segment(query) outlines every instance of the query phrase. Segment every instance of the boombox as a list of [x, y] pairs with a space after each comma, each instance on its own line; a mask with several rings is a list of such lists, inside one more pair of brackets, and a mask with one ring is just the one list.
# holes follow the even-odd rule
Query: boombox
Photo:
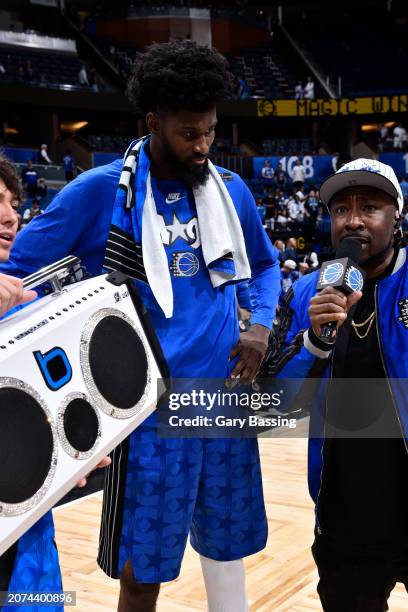
[[116, 272], [68, 285], [63, 289], [63, 280], [73, 272], [72, 261], [79, 263], [75, 258], [69, 258], [25, 279], [24, 286], [28, 288], [48, 281], [55, 293], [46, 296], [0, 322], [0, 555], [6, 550], [105, 456], [153, 412], [160, 396], [165, 391], [163, 379], [167, 378], [167, 366], [143, 305], [132, 283], [122, 273]]

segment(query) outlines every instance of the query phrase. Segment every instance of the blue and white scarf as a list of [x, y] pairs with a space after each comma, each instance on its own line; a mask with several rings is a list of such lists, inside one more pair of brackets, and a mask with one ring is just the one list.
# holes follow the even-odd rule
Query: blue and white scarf
[[[170, 318], [173, 314], [173, 295], [169, 265], [161, 236], [159, 223], [151, 185], [150, 160], [144, 149], [148, 144], [149, 137], [145, 137], [131, 144], [125, 156], [114, 205], [112, 223], [107, 244], [104, 267], [109, 270], [119, 270], [131, 277], [147, 282], [166, 317]], [[209, 160], [209, 177], [205, 185], [197, 187], [193, 191], [197, 212], [198, 223], [203, 255], [213, 287], [218, 287], [228, 282], [236, 282], [250, 278], [251, 274], [241, 224], [231, 197], [214, 165]]]

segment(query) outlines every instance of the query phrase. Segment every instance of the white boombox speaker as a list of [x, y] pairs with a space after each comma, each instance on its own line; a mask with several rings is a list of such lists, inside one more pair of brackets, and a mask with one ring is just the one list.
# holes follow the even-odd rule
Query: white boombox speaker
[[49, 282], [56, 292], [37, 301], [0, 322], [0, 555], [4, 552], [105, 456], [153, 412], [160, 396], [165, 390], [163, 379], [168, 377], [166, 363], [144, 307], [132, 283], [119, 271], [62, 287], [62, 283], [80, 271], [79, 259], [70, 257], [24, 279], [25, 289]]

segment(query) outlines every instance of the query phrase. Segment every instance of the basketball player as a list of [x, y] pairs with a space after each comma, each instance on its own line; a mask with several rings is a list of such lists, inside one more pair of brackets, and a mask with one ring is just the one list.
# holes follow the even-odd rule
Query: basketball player
[[[351, 381], [344, 385], [334, 382], [316, 396], [311, 415], [311, 437], [309, 444], [309, 487], [316, 506], [316, 535], [312, 550], [319, 572], [318, 592], [325, 612], [380, 612], [388, 610], [387, 600], [397, 581], [403, 582], [408, 589], [408, 458], [405, 440], [408, 430], [408, 408], [404, 381], [408, 376], [408, 270], [407, 249], [399, 247], [403, 196], [392, 167], [373, 160], [358, 159], [342, 167], [322, 185], [320, 194], [331, 215], [333, 248], [337, 248], [342, 239], [350, 237], [362, 243], [362, 253], [359, 265], [367, 273], [363, 289], [347, 296], [330, 286], [316, 294], [318, 271], [302, 277], [284, 297], [280, 312], [276, 348], [266, 367], [267, 375], [284, 377], [317, 376], [319, 370], [323, 378], [370, 379], [363, 389], [359, 383]], [[331, 321], [337, 321], [337, 334], [332, 342], [320, 338], [322, 325]], [[337, 434], [324, 438], [323, 424], [337, 426]]]
[[[264, 356], [279, 291], [279, 270], [276, 253], [262, 228], [253, 197], [238, 175], [217, 167], [218, 179], [209, 171], [208, 156], [215, 135], [217, 103], [234, 93], [234, 81], [223, 56], [208, 48], [188, 41], [154, 45], [138, 59], [128, 89], [140, 112], [144, 113], [150, 135], [143, 141], [133, 177], [137, 204], [146, 194], [147, 168], [150, 168], [152, 192], [156, 209], [150, 232], [160, 231], [163, 253], [168, 261], [163, 274], [170, 272], [170, 293], [173, 299], [173, 316], [165, 317], [157, 301], [161, 296], [153, 293], [134, 241], [141, 226], [133, 227], [131, 236], [122, 231], [122, 254], [130, 253], [127, 270], [136, 280], [158, 336], [173, 377], [213, 378], [238, 377], [253, 379]], [[154, 415], [120, 448], [106, 483], [114, 483], [117, 496], [105, 495], [99, 563], [108, 575], [121, 579], [120, 611], [147, 612], [155, 610], [160, 584], [178, 577], [188, 535], [201, 560], [210, 611], [245, 612], [247, 607], [243, 558], [264, 548], [267, 534], [257, 442], [253, 439], [228, 440], [162, 439], [157, 436]], [[77, 255], [92, 274], [101, 273], [112, 213], [122, 169], [122, 160], [82, 174], [60, 192], [42, 216], [35, 218], [18, 238], [7, 270], [21, 276], [70, 254]], [[240, 265], [231, 253], [220, 261], [218, 272], [232, 281], [214, 288], [202, 251], [213, 247], [212, 243], [201, 244], [201, 235], [213, 234], [219, 242], [224, 239], [210, 214], [199, 223], [195, 197], [215, 182], [226, 206], [225, 212], [240, 225], [228, 228], [234, 239], [241, 234], [252, 272], [251, 291], [253, 299], [252, 328], [239, 339], [233, 267]], [[144, 239], [143, 253], [150, 248]], [[134, 211], [125, 212], [131, 220]]]
[[[0, 592], [39, 592], [56, 593], [62, 590], [57, 551], [54, 540], [54, 529], [50, 512], [43, 517], [14, 545], [7, 550], [0, 558]], [[22, 194], [18, 176], [14, 167], [7, 159], [0, 155], [0, 262], [7, 262], [16, 235], [18, 224], [17, 210], [22, 200]], [[0, 318], [10, 312], [13, 308], [31, 301], [37, 297], [37, 293], [33, 290], [27, 291], [23, 289], [23, 284], [21, 279], [5, 274], [0, 274]], [[110, 459], [106, 458], [98, 465], [103, 468], [110, 463]], [[62, 606], [51, 606], [51, 612], [56, 612], [62, 610]], [[5, 606], [1, 609], [5, 612], [18, 608], [10, 606]], [[86, 477], [79, 481], [78, 486], [86, 486]], [[30, 606], [31, 611], [41, 609], [36, 606]], [[29, 609], [25, 606], [18, 609]]]

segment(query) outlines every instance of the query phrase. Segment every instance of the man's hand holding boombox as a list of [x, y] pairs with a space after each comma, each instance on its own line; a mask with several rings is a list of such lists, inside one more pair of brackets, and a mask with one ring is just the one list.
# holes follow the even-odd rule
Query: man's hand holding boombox
[[0, 317], [2, 317], [8, 312], [17, 306], [28, 303], [37, 297], [37, 293], [33, 290], [23, 290], [23, 280], [8, 275], [0, 274]]

